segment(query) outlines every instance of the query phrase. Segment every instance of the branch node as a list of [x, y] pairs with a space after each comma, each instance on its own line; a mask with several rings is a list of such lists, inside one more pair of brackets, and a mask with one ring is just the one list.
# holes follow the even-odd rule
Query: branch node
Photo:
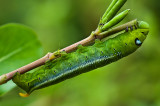
[[7, 78], [6, 74], [4, 74], [0, 76], [0, 85], [6, 83], [7, 82]]

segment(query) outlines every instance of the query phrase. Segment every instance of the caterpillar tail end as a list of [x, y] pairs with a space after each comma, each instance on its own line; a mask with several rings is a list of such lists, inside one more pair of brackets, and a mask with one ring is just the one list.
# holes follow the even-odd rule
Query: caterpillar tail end
[[23, 93], [19, 93], [20, 96], [23, 97], [27, 97], [31, 94], [25, 93], [27, 94]]

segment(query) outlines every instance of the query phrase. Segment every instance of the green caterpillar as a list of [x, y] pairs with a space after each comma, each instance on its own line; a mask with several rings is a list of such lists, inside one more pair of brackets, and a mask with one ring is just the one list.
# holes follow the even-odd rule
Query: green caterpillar
[[[40, 89], [60, 82], [78, 75], [108, 64], [112, 62], [116, 61], [132, 53], [138, 49], [142, 44], [146, 38], [149, 31], [149, 25], [145, 22], [140, 21], [142, 22], [138, 22], [138, 25], [133, 28], [134, 27], [129, 28], [132, 30], [128, 30], [128, 27], [126, 31], [122, 33], [117, 35], [116, 37], [110, 38], [108, 40], [104, 41], [99, 41], [97, 40], [92, 46], [88, 46], [84, 47], [83, 46], [79, 46], [77, 50], [71, 53], [65, 54], [55, 60], [49, 61], [43, 66], [37, 69], [35, 72], [31, 73], [26, 73], [22, 75], [17, 74], [13, 79], [14, 83], [15, 83], [21, 88], [27, 92], [27, 95], [31, 94], [34, 90]], [[22, 94], [21, 94], [21, 96], [27, 96]]]

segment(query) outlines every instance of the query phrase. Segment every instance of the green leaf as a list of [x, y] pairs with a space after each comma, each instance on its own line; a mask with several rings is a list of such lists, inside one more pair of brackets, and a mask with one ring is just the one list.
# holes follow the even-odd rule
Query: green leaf
[[[42, 56], [42, 51], [43, 51], [40, 43], [38, 40], [36, 35], [34, 31], [27, 27], [19, 24], [7, 24], [5, 25], [0, 27], [0, 75], [10, 72], [27, 64], [34, 61]], [[17, 86], [11, 81], [8, 82], [8, 83], [1, 85], [0, 86], [0, 95], [6, 93], [14, 87]]]

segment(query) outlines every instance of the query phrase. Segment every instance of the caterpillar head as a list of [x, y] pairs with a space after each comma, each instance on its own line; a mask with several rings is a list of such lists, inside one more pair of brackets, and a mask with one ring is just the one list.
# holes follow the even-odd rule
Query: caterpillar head
[[126, 39], [128, 39], [127, 43], [130, 44], [132, 44], [132, 47], [134, 44], [135, 47], [140, 46], [141, 46], [144, 41], [146, 38], [149, 32], [149, 24], [143, 21], [139, 21], [137, 24], [138, 28], [137, 30], [136, 27], [134, 31], [133, 28], [131, 28], [132, 30], [128, 32], [131, 36], [128, 36], [130, 37]]
[[122, 34], [120, 35], [122, 36], [117, 36], [119, 39], [119, 43], [116, 44], [118, 44], [117, 47], [120, 43], [122, 45], [121, 48], [122, 55], [128, 55], [132, 53], [140, 47], [143, 43], [147, 36], [149, 32], [149, 27], [148, 23], [147, 23], [143, 21], [139, 21], [135, 27], [136, 28], [131, 27], [130, 29], [132, 29]]
[[139, 21], [138, 24], [138, 29], [134, 32], [133, 33], [136, 38], [135, 39], [135, 45], [140, 46], [141, 46], [144, 41], [146, 38], [149, 32], [149, 24], [143, 21]]

